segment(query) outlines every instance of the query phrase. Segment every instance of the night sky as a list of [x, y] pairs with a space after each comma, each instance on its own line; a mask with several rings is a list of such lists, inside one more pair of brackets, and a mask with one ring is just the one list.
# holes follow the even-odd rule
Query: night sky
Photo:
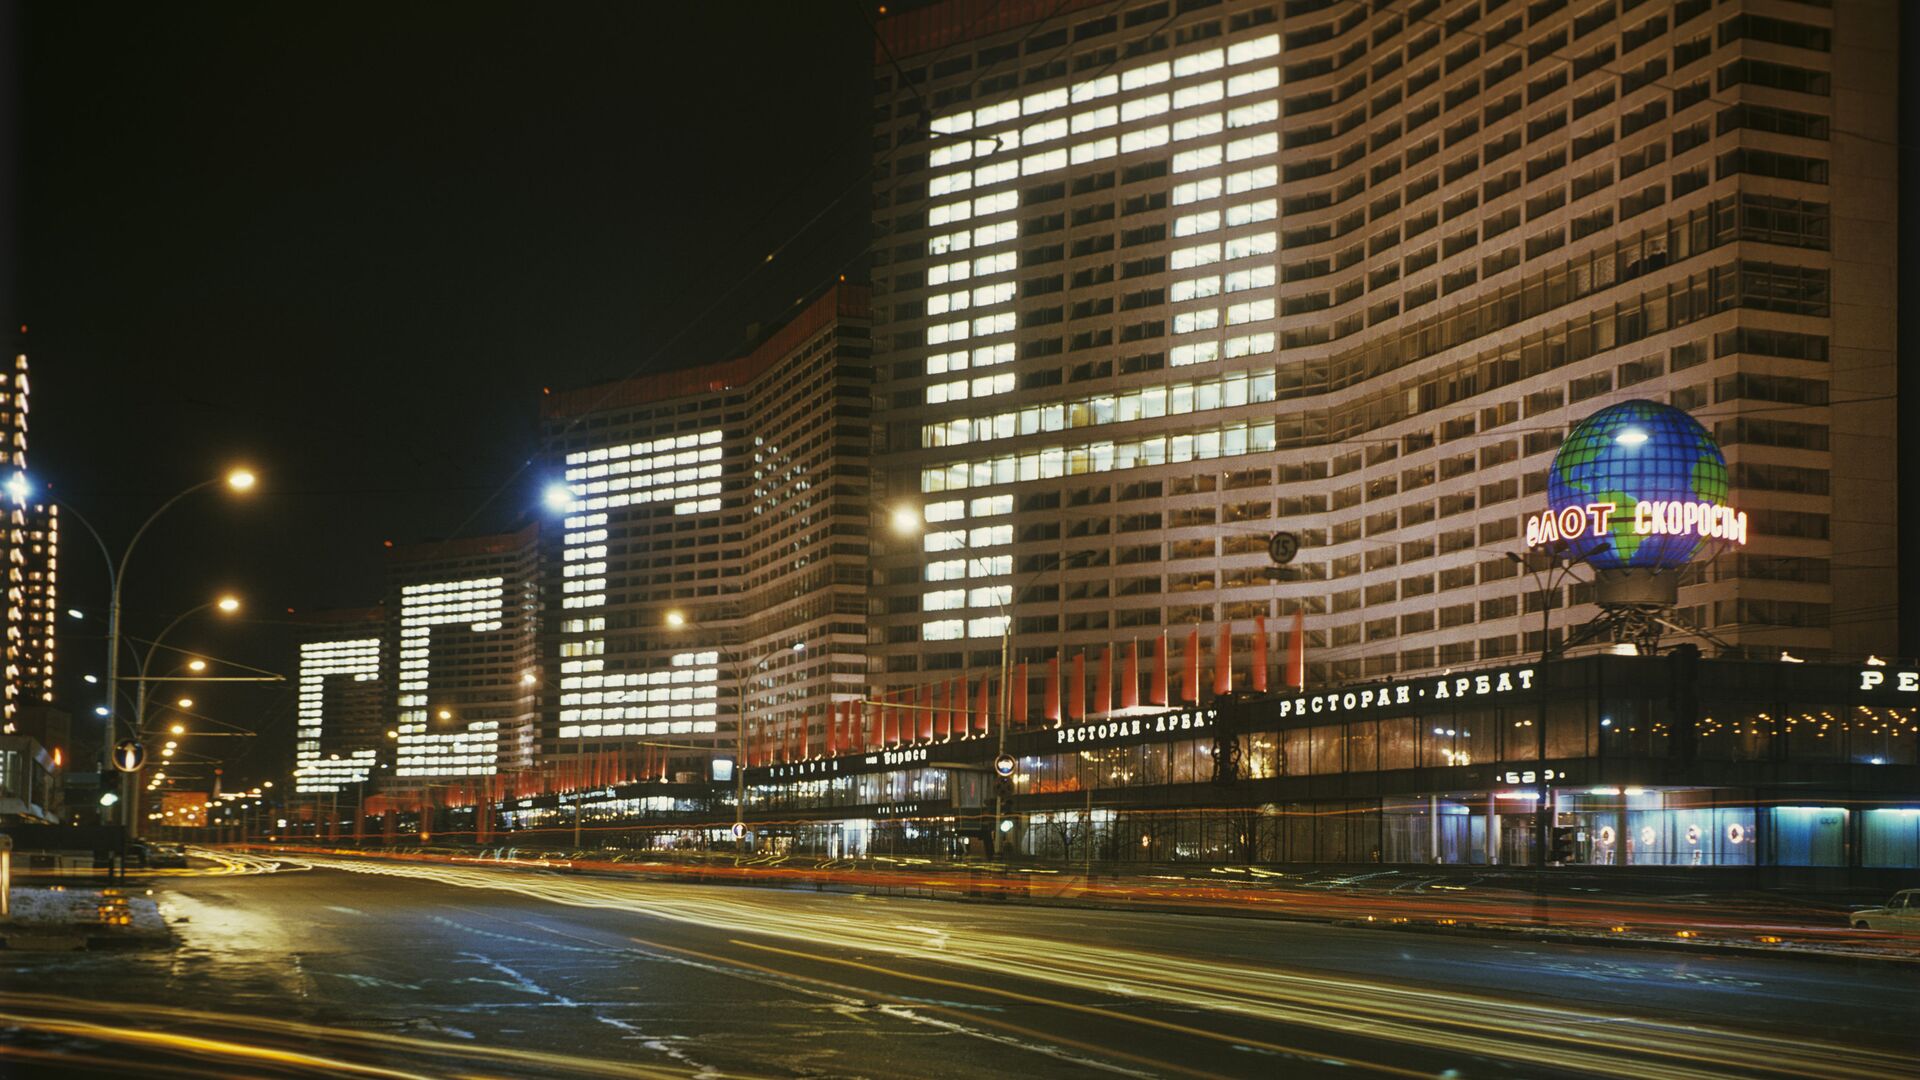
[[[261, 493], [243, 500], [208, 492], [169, 512], [143, 542], [126, 579], [127, 632], [139, 637], [228, 587], [247, 597], [249, 618], [239, 627], [204, 617], [168, 640], [289, 674], [302, 611], [374, 603], [380, 596], [383, 544], [507, 528], [535, 506], [542, 478], [521, 467], [533, 452], [540, 391], [725, 358], [742, 349], [751, 323], [777, 323], [801, 297], [841, 272], [859, 280], [867, 234], [872, 36], [854, 3], [277, 4], [101, 4], [64, 1], [0, 7], [0, 66], [8, 168], [0, 183], [1, 297], [34, 365], [30, 459], [36, 483], [93, 521], [117, 552], [144, 516], [172, 493], [244, 460], [262, 475]], [[63, 701], [86, 731], [101, 693], [78, 678], [103, 669], [105, 570], [91, 539], [70, 524], [63, 548], [63, 605], [85, 609], [86, 620], [62, 622]], [[195, 691], [206, 713], [266, 732], [227, 768], [230, 780], [274, 776], [290, 760], [292, 684]]]

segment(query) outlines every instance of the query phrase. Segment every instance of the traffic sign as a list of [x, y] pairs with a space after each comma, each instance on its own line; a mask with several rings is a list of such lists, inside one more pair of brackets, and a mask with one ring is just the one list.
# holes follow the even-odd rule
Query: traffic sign
[[735, 822], [731, 828], [731, 832], [732, 838], [736, 841], [743, 840], [747, 831], [746, 826], [740, 822]]
[[1299, 536], [1289, 532], [1276, 532], [1269, 538], [1268, 551], [1270, 559], [1274, 564], [1283, 566], [1292, 562], [1299, 549]]
[[140, 771], [143, 766], [146, 752], [143, 745], [134, 739], [120, 740], [114, 747], [112, 758], [115, 769], [125, 773], [134, 773]]
[[1013, 775], [1016, 765], [1016, 761], [1011, 755], [1001, 754], [994, 759], [993, 767], [996, 775], [1002, 778], [1008, 778]]

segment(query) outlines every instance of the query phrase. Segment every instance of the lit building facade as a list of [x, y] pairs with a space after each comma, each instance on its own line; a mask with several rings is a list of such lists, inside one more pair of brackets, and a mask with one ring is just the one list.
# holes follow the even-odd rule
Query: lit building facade
[[383, 641], [387, 632], [386, 612], [379, 607], [315, 612], [302, 617], [315, 626], [311, 637], [299, 644], [294, 787], [301, 794], [336, 793], [375, 778], [394, 758], [385, 735], [389, 705], [390, 652]]
[[0, 480], [6, 481], [0, 499], [4, 522], [0, 527], [0, 559], [5, 563], [4, 664], [0, 674], [0, 732], [11, 733], [22, 708], [50, 705], [54, 700], [59, 552], [59, 513], [57, 505], [33, 501], [31, 484], [26, 480], [30, 397], [28, 356], [17, 353], [9, 370], [0, 373]]
[[[1681, 611], [1749, 656], [1861, 656], [1894, 648], [1893, 564], [1893, 249], [1875, 242], [1893, 226], [1895, 5], [1494, 0], [1070, 3], [1049, 7], [952, 0], [884, 19], [875, 73], [877, 397], [887, 406], [880, 499], [924, 505], [928, 532], [877, 556], [876, 682], [898, 687], [995, 666], [1008, 618], [1017, 654], [1032, 659], [1222, 622], [1244, 640], [1260, 618], [1306, 613], [1310, 686], [1533, 655], [1594, 612], [1590, 584], [1541, 585], [1520, 562], [1524, 514], [1541, 501], [1549, 458], [1576, 417], [1617, 399], [1649, 398], [1686, 408], [1718, 436], [1753, 534], [1744, 550], [1689, 571]], [[1297, 533], [1302, 554], [1277, 583], [1267, 575], [1269, 535]]]
[[571, 504], [543, 534], [548, 663], [552, 669], [541, 752], [558, 760], [642, 744], [664, 751], [686, 771], [704, 775], [710, 756], [735, 757], [745, 715], [752, 749], [773, 738], [823, 738], [831, 706], [862, 697], [865, 684], [870, 371], [867, 291], [844, 283], [833, 286], [739, 359], [555, 394], [542, 402], [547, 473], [571, 492]]
[[528, 768], [533, 762], [541, 666], [539, 660], [538, 525], [529, 525], [517, 532], [399, 546], [390, 555], [387, 605], [393, 654], [394, 787], [431, 783], [434, 779], [486, 776]]

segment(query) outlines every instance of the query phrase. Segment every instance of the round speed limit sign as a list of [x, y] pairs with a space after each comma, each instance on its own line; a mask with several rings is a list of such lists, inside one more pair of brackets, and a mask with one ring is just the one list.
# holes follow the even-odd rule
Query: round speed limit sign
[[1283, 566], [1289, 564], [1296, 556], [1300, 547], [1298, 535], [1288, 532], [1277, 532], [1270, 537], [1267, 550], [1271, 561], [1276, 565]]

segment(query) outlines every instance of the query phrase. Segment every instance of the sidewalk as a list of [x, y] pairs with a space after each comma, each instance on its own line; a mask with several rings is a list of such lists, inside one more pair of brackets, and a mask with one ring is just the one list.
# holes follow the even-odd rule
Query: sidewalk
[[12, 888], [10, 898], [11, 916], [0, 920], [0, 941], [8, 950], [67, 951], [89, 948], [155, 946], [171, 944], [173, 936], [153, 899], [129, 889], [58, 886]]

